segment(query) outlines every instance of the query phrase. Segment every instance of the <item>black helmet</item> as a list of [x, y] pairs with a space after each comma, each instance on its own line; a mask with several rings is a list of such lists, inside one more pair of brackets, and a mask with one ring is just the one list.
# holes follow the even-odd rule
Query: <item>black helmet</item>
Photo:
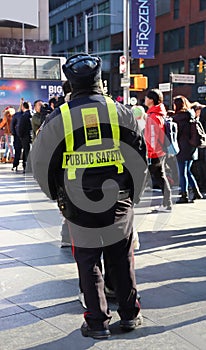
[[85, 53], [82, 53], [74, 55], [67, 59], [66, 63], [62, 66], [63, 71], [68, 80], [70, 81], [72, 86], [85, 87], [87, 87], [93, 85], [101, 79], [101, 65], [102, 61], [100, 57], [95, 57]]

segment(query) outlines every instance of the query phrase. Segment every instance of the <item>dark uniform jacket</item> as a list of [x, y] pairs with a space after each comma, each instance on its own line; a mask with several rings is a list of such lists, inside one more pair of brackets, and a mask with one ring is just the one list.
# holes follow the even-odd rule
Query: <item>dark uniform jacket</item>
[[[116, 166], [109, 166], [90, 168], [83, 171], [77, 168], [75, 180], [68, 180], [67, 173], [67, 169], [62, 169], [62, 160], [63, 154], [66, 150], [63, 122], [60, 109], [56, 108], [47, 118], [43, 129], [36, 138], [32, 148], [31, 157], [33, 173], [44, 193], [53, 200], [58, 199], [59, 188], [67, 188], [73, 196], [75, 203], [75, 198], [80, 198], [82, 189], [87, 197], [94, 201], [100, 200], [103, 197], [102, 188], [108, 193], [118, 192], [123, 190], [128, 190], [132, 193], [142, 187], [142, 182], [145, 176], [145, 148], [143, 147], [144, 141], [138, 128], [138, 124], [134, 118], [131, 111], [121, 104], [117, 103], [116, 104], [120, 128], [120, 149], [125, 160], [123, 173], [118, 174]], [[73, 127], [74, 143], [74, 150], [79, 151], [84, 151], [89, 148], [85, 146], [85, 139], [81, 113], [81, 108], [93, 107], [97, 107], [100, 121], [101, 129], [102, 145], [88, 146], [91, 151], [102, 149], [109, 149], [114, 147], [113, 143], [111, 127], [105, 98], [99, 94], [92, 94], [88, 96], [88, 93], [80, 92], [68, 103], [71, 113]]]
[[20, 120], [23, 114], [23, 112], [19, 111], [15, 113], [12, 119], [11, 126], [11, 131], [14, 136], [18, 136], [18, 132]]

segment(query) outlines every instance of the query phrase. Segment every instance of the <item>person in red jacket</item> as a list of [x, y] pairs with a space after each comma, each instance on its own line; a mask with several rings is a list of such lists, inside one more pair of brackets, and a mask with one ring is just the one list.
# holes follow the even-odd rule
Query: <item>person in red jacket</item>
[[164, 118], [166, 117], [166, 111], [165, 107], [163, 103], [163, 95], [161, 91], [157, 89], [150, 89], [145, 98], [145, 104], [148, 108], [147, 112], [147, 116], [145, 130], [145, 140], [146, 144], [148, 161], [148, 165], [151, 176], [162, 190], [163, 198], [163, 202], [161, 206], [155, 211], [164, 212], [170, 212], [172, 208], [171, 192], [170, 185], [166, 176], [165, 168], [166, 154], [163, 149], [165, 134]]

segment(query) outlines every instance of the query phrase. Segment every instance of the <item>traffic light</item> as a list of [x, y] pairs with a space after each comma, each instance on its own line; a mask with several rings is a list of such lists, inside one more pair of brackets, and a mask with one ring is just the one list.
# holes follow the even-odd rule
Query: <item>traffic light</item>
[[199, 73], [202, 73], [204, 68], [204, 64], [203, 60], [200, 60], [199, 63], [199, 70], [198, 68]]
[[148, 77], [141, 74], [136, 74], [138, 75], [132, 74], [130, 76], [130, 85], [129, 90], [132, 91], [143, 91], [143, 90], [148, 88]]
[[144, 68], [144, 58], [139, 58], [139, 67], [140, 69]]

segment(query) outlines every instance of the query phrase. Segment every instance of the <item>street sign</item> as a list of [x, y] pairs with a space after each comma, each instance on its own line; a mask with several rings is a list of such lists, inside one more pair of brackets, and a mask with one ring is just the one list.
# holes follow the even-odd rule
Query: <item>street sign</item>
[[120, 56], [119, 61], [119, 73], [121, 74], [126, 73], [126, 56], [122, 55], [124, 56]]
[[172, 83], [189, 83], [194, 84], [195, 82], [195, 75], [178, 74], [177, 74], [171, 74]]
[[121, 87], [129, 87], [130, 85], [130, 78], [121, 78]]
[[171, 84], [169, 83], [160, 83], [159, 86], [159, 90], [163, 92], [167, 92], [170, 91], [171, 87]]

